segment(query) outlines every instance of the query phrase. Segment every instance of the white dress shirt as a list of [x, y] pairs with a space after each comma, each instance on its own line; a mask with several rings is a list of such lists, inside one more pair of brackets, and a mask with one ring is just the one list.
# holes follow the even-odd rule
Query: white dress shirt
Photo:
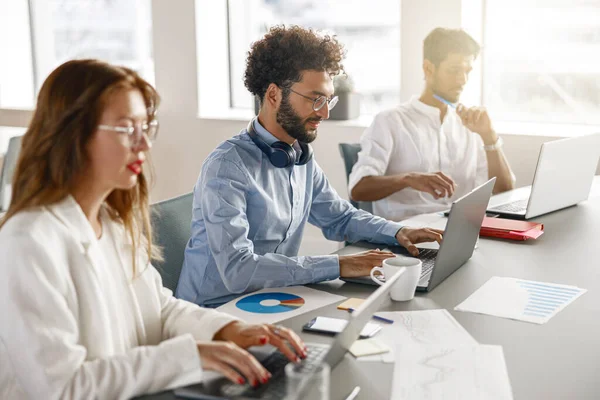
[[488, 179], [488, 164], [481, 137], [465, 128], [453, 109], [449, 107], [442, 124], [439, 109], [423, 103], [415, 96], [408, 102], [397, 107], [378, 114], [371, 125], [362, 136], [360, 142], [362, 148], [349, 179], [349, 193], [364, 176], [387, 176], [411, 172], [433, 173], [440, 171], [452, 178], [457, 185], [454, 195], [450, 198], [435, 199], [432, 195], [409, 188], [404, 189], [373, 203], [374, 214], [392, 220], [399, 221], [418, 214], [437, 212], [449, 208], [450, 204]]
[[211, 340], [215, 333], [235, 318], [213, 310], [209, 310], [173, 297], [171, 292], [162, 286], [160, 275], [148, 262], [142, 249], [137, 252], [137, 273], [133, 279], [132, 246], [121, 224], [103, 216], [103, 236], [99, 241], [75, 199], [69, 197], [55, 205], [15, 214], [0, 230], [0, 370], [0, 399], [123, 399], [198, 382], [202, 379], [202, 361], [197, 351], [196, 340]]

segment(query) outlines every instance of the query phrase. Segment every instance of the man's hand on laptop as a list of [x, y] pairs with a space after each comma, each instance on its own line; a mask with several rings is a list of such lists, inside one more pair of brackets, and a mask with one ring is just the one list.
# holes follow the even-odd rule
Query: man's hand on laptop
[[405, 227], [396, 232], [396, 238], [399, 244], [406, 248], [412, 256], [418, 256], [419, 251], [415, 245], [416, 244], [424, 242], [431, 242], [435, 241], [441, 244], [443, 231], [431, 228], [415, 228]]
[[349, 278], [354, 277], [369, 276], [372, 267], [381, 266], [384, 259], [396, 257], [394, 253], [387, 251], [381, 251], [377, 249], [346, 256], [339, 256], [340, 274], [341, 277]]
[[456, 186], [454, 181], [448, 176], [441, 172], [429, 173], [412, 172], [405, 175], [405, 179], [408, 186], [416, 190], [428, 193], [432, 195], [436, 199], [447, 197], [452, 197], [455, 191]]

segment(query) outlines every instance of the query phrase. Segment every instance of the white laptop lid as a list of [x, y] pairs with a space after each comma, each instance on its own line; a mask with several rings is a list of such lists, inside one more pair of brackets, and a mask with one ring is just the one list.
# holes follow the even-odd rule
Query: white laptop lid
[[527, 219], [560, 209], [574, 205], [588, 198], [600, 155], [600, 133], [546, 142], [542, 146], [534, 178], [526, 215]]

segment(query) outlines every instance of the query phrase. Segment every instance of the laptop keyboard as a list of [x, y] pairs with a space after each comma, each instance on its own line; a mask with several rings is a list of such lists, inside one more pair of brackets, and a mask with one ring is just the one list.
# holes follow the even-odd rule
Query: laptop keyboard
[[429, 274], [433, 268], [437, 256], [438, 250], [430, 249], [420, 249], [418, 258], [422, 261], [422, 270], [421, 279]]
[[493, 211], [494, 210], [505, 212], [518, 213], [522, 213], [526, 212], [528, 203], [528, 199], [522, 199], [524, 200], [520, 200], [508, 203], [495, 207], [493, 207]]
[[[231, 397], [239, 396], [243, 396], [251, 398], [269, 399], [283, 399], [287, 393], [284, 368], [290, 362], [280, 351], [274, 352], [261, 362], [264, 367], [273, 375], [268, 384], [254, 388], [247, 384], [241, 385], [230, 383], [223, 386], [222, 391], [223, 395]], [[321, 364], [329, 348], [323, 347], [315, 347], [308, 345], [307, 356], [301, 363], [300, 368], [309, 372]]]

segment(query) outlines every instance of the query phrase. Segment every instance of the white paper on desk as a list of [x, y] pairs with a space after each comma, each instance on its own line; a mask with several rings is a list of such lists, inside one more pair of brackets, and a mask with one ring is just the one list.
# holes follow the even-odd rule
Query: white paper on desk
[[[294, 287], [274, 288], [270, 288], [264, 289], [242, 296], [227, 303], [216, 309], [242, 319], [250, 324], [263, 323], [274, 323], [303, 314], [328, 305], [345, 300], [347, 297], [332, 294], [325, 292], [302, 286], [292, 286]], [[237, 302], [247, 297], [265, 293], [282, 293], [294, 295], [303, 299], [305, 303], [300, 306], [290, 307], [283, 312], [265, 313], [258, 313], [245, 311], [236, 306]], [[277, 307], [277, 301], [271, 300], [263, 304], [269, 307]], [[277, 309], [284, 308], [279, 306]]]
[[382, 355], [368, 356], [358, 358], [359, 361], [395, 363], [395, 353], [401, 347], [412, 347], [424, 345], [446, 345], [450, 346], [473, 345], [478, 344], [475, 340], [446, 309], [434, 310], [411, 311], [401, 312], [378, 312], [377, 315], [393, 320], [394, 324], [382, 324], [383, 328], [377, 335], [377, 339], [390, 347], [392, 351]]
[[481, 345], [452, 347], [446, 346], [424, 345], [426, 346], [404, 346], [396, 355], [391, 399], [395, 400], [422, 399], [443, 399], [512, 400], [512, 391], [501, 346]]
[[493, 277], [483, 285], [464, 301], [455, 307], [455, 310], [478, 313], [541, 324], [545, 323], [560, 311], [588, 290], [572, 286], [502, 277]]

